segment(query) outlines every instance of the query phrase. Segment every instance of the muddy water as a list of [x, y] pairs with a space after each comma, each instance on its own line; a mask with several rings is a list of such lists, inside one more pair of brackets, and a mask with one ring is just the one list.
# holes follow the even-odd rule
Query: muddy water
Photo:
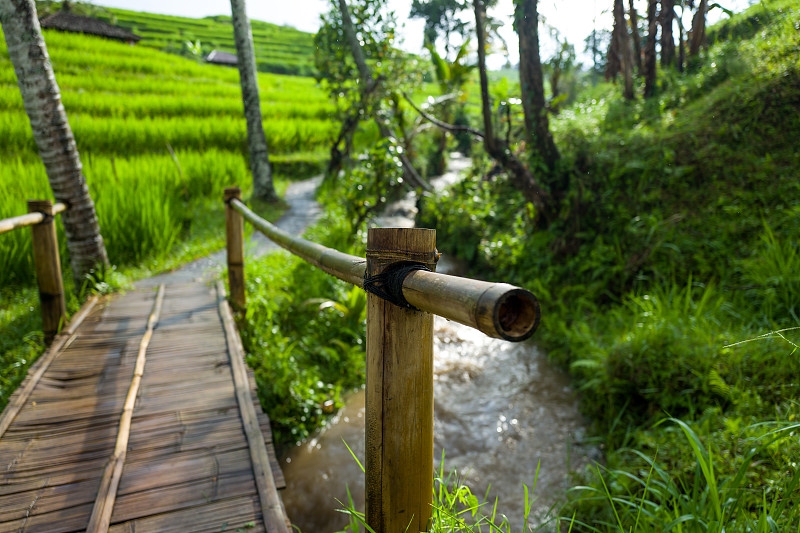
[[[490, 486], [489, 497], [499, 499], [498, 510], [508, 516], [515, 531], [521, 531], [523, 520], [523, 483], [532, 488], [536, 478], [535, 500], [530, 523], [539, 524], [546, 520], [549, 508], [560, 499], [569, 482], [569, 472], [596, 458], [596, 451], [582, 444], [585, 422], [578, 410], [575, 396], [565, 375], [552, 367], [535, 347], [529, 344], [513, 344], [489, 338], [470, 328], [437, 317], [435, 321], [434, 393], [435, 397], [435, 454], [437, 465], [444, 449], [446, 470], [456, 469], [475, 493], [483, 496]], [[363, 474], [344, 443], [350, 446], [363, 464], [364, 458], [364, 393], [360, 390], [349, 398], [345, 407], [333, 422], [313, 438], [292, 450], [282, 463], [288, 486], [282, 495], [290, 519], [304, 532], [332, 533], [346, 526], [345, 517], [335, 511], [347, 498], [347, 486], [358, 505], [363, 511], [364, 485]]]
[[[535, 480], [534, 502], [529, 524], [541, 524], [547, 520], [549, 509], [562, 498], [570, 480], [569, 473], [599, 456], [596, 450], [583, 444], [585, 421], [578, 411], [576, 398], [566, 375], [551, 366], [543, 355], [531, 343], [515, 344], [490, 338], [468, 327], [436, 317], [434, 342], [435, 452], [437, 467], [444, 449], [446, 470], [456, 470], [477, 495], [499, 499], [498, 511], [509, 516], [513, 531], [521, 531], [524, 517], [523, 484], [532, 488]], [[347, 446], [364, 462], [364, 392], [358, 391], [349, 397], [344, 408], [326, 428], [291, 451], [281, 464], [288, 484], [282, 495], [290, 520], [305, 533], [327, 533], [341, 530], [347, 523], [346, 517], [337, 511], [347, 499], [348, 488], [357, 507], [363, 511], [364, 491], [363, 474]], [[413, 197], [396, 202], [375, 225], [411, 227], [415, 210]], [[463, 276], [463, 267], [442, 261], [436, 269]], [[456, 171], [433, 183], [436, 189], [459, 178]], [[468, 160], [458, 158], [451, 167], [460, 170], [467, 166]]]

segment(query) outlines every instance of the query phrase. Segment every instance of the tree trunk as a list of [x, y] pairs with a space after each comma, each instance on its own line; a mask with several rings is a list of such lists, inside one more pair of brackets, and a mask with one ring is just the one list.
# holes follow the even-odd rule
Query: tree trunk
[[661, 63], [662, 67], [673, 66], [675, 59], [675, 46], [673, 34], [674, 12], [674, 0], [661, 0], [661, 24], [662, 28], [661, 35]]
[[[606, 72], [606, 78], [615, 77], [619, 71], [623, 74], [624, 87], [623, 92], [624, 97], [629, 100], [634, 99], [633, 84], [633, 61], [632, 52], [624, 16], [624, 7], [623, 0], [614, 0], [614, 6], [613, 10], [614, 22], [608, 60], [609, 67]], [[612, 70], [612, 59], [613, 61], [613, 73]]]
[[[482, 0], [474, 0], [474, 9], [478, 42], [478, 66], [481, 89], [482, 107], [484, 126], [484, 145], [486, 152], [508, 172], [515, 187], [520, 190], [527, 201], [531, 202], [542, 216], [542, 220], [549, 221], [552, 217], [549, 193], [541, 187], [533, 175], [512, 153], [508, 146], [494, 136], [493, 129], [491, 105], [489, 98], [488, 78], [486, 72], [485, 54], [486, 42], [484, 11]], [[525, 61], [521, 60], [521, 68]]]
[[[482, 113], [484, 124], [484, 143], [487, 150], [490, 154], [496, 150], [495, 146], [497, 141], [494, 135], [491, 106], [489, 91], [485, 57], [486, 55], [486, 37], [484, 17], [484, 9], [482, 0], [474, 0], [474, 8], [476, 23], [476, 29], [478, 45], [478, 65], [481, 94]], [[520, 71], [524, 68], [521, 61], [520, 66]]]
[[[345, 0], [338, 0], [345, 36], [350, 46], [351, 52], [358, 69], [363, 85], [361, 89], [362, 102], [368, 94], [377, 89], [378, 83], [373, 77], [366, 62], [364, 54], [355, 31], [347, 4]], [[408, 183], [415, 187], [431, 190], [430, 186], [419, 174], [405, 153], [399, 155]], [[392, 129], [385, 119], [377, 113], [372, 116], [379, 129], [380, 135], [385, 138], [396, 138]]]
[[255, 198], [271, 202], [276, 202], [278, 198], [274, 188], [265, 135], [262, 122], [254, 47], [250, 23], [246, 13], [245, 0], [231, 0], [232, 19], [244, 109], [247, 125], [247, 134], [250, 159], [250, 166], [253, 179], [253, 194]]
[[684, 27], [682, 21], [682, 16], [678, 20], [679, 35], [678, 56], [678, 68], [679, 72], [683, 73], [684, 71], [686, 58], [685, 33]]
[[16, 74], [25, 109], [31, 123], [32, 131], [56, 201], [65, 203], [69, 208], [62, 215], [73, 274], [79, 288], [83, 282], [86, 274], [96, 267], [108, 265], [108, 259], [99, 227], [94, 206], [87, 186], [74, 137], [68, 122], [37, 17], [33, 0], [0, 0], [0, 20], [7, 44], [8, 52]]
[[656, 48], [656, 43], [658, 27], [657, 8], [658, 0], [648, 0], [648, 9], [647, 13], [648, 27], [648, 33], [644, 53], [644, 73], [645, 81], [644, 96], [649, 97], [653, 96], [655, 92], [657, 71]]
[[616, 81], [617, 76], [621, 70], [621, 53], [619, 49], [619, 39], [617, 39], [619, 27], [616, 8], [619, 0], [614, 0], [614, 21], [612, 33], [606, 57], [606, 67], [604, 75], [606, 81], [612, 80]]
[[707, 0], [701, 0], [701, 1], [692, 19], [692, 27], [690, 39], [689, 54], [691, 56], [696, 56], [705, 42], [705, 35], [706, 15], [708, 8], [708, 4]]
[[[515, 24], [519, 39], [520, 63], [520, 84], [525, 123], [528, 141], [536, 150], [550, 172], [554, 171], [559, 154], [550, 131], [545, 101], [543, 76], [539, 52], [538, 19], [537, 0], [515, 0]], [[558, 190], [562, 190], [562, 184], [558, 184]]]
[[629, 20], [633, 45], [634, 64], [638, 75], [642, 75], [642, 60], [641, 37], [638, 26], [638, 15], [636, 9], [635, 11], [633, 0], [629, 0]]

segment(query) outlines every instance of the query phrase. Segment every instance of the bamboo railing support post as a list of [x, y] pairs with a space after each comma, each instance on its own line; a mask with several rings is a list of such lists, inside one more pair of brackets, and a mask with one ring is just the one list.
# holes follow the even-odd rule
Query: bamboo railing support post
[[54, 216], [53, 203], [49, 200], [29, 200], [28, 205], [28, 213], [41, 213], [45, 216], [41, 223], [31, 226], [34, 261], [38, 284], [45, 342], [49, 344], [67, 320], [64, 291]]
[[246, 302], [244, 278], [244, 225], [242, 215], [233, 209], [230, 202], [234, 198], [241, 201], [241, 189], [237, 187], [225, 188], [226, 218], [226, 241], [228, 274], [230, 293], [230, 299], [233, 309], [238, 313], [242, 313], [246, 306]]
[[[375, 295], [368, 294], [367, 302], [366, 409], [366, 522], [376, 533], [419, 532], [428, 530], [431, 512], [433, 481], [433, 314], [402, 308]], [[411, 260], [425, 263], [432, 271], [435, 266], [435, 230], [396, 228], [372, 228], [368, 233], [366, 274], [370, 276], [381, 272], [392, 263]]]

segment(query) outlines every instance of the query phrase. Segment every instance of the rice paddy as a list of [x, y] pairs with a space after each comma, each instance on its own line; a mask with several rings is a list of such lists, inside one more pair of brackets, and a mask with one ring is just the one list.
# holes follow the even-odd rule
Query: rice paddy
[[[195, 210], [221, 198], [223, 187], [238, 184], [248, 193], [250, 185], [245, 127], [237, 69], [197, 63], [193, 60], [139, 46], [132, 46], [95, 37], [46, 31], [44, 35], [62, 94], [62, 99], [81, 154], [85, 174], [96, 203], [102, 231], [113, 264], [130, 265], [164, 258], [191, 235]], [[259, 74], [265, 132], [276, 172], [289, 180], [304, 177], [320, 168], [336, 126], [328, 117], [334, 108], [311, 78]], [[51, 197], [44, 169], [40, 163], [4, 41], [0, 42], [0, 138], [5, 139], [0, 148], [0, 196], [6, 200], [0, 206], [0, 219], [25, 213], [25, 199]], [[0, 285], [31, 283], [28, 232], [18, 231], [0, 238]]]
[[[186, 43], [198, 44], [202, 56], [214, 49], [235, 53], [231, 18], [227, 16], [216, 16], [197, 19], [137, 12], [111, 8], [104, 8], [98, 12], [97, 16], [133, 32], [142, 37], [141, 45], [184, 55], [190, 53]], [[258, 70], [262, 72], [310, 76], [314, 73], [312, 35], [295, 29], [255, 20], [251, 20], [252, 31]]]

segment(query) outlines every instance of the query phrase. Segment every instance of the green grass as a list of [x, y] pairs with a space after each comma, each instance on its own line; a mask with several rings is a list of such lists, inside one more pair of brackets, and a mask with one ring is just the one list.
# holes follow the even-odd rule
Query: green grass
[[[553, 129], [573, 185], [550, 231], [530, 232], [534, 212], [504, 178], [467, 180], [443, 196], [424, 200], [422, 224], [439, 229], [439, 249], [465, 257], [481, 275], [526, 286], [539, 295], [545, 319], [537, 336], [554, 360], [569, 369], [581, 394], [584, 411], [592, 418], [597, 443], [606, 449], [606, 468], [584, 474], [587, 489], [575, 492], [576, 499], [564, 516], [576, 515], [575, 531], [661, 531], [674, 520], [671, 531], [796, 531], [800, 510], [795, 462], [797, 442], [788, 429], [779, 443], [767, 443], [765, 420], [779, 427], [796, 425], [800, 337], [800, 182], [797, 178], [800, 161], [795, 141], [800, 135], [800, 13], [792, 2], [778, 0], [760, 3], [711, 32], [718, 41], [684, 74], [662, 70], [657, 97], [625, 103], [618, 87], [606, 84], [594, 88], [552, 120]], [[489, 170], [479, 161], [477, 176]], [[658, 424], [666, 417], [682, 421]]]
[[[94, 200], [110, 259], [116, 268], [108, 280], [115, 285], [170, 268], [221, 248], [224, 244], [223, 188], [239, 184], [248, 198], [251, 186], [247, 157], [246, 132], [237, 70], [206, 65], [145, 47], [127, 45], [94, 37], [45, 31], [45, 37], [70, 123], [74, 132], [88, 184]], [[260, 73], [263, 119], [280, 193], [289, 179], [301, 179], [321, 171], [331, 136], [335, 134], [335, 125], [327, 118], [330, 107], [326, 95], [316, 88], [312, 79]], [[0, 236], [0, 278], [2, 310], [0, 325], [3, 341], [0, 347], [0, 402], [1, 406], [43, 347], [40, 336], [34, 333], [40, 328], [33, 276], [29, 231], [19, 230]], [[5, 50], [5, 40], [0, 40], [0, 160], [0, 219], [25, 213], [25, 200], [52, 197], [43, 167], [38, 157], [13, 70]], [[63, 266], [68, 265], [63, 233], [59, 227]], [[274, 218], [281, 210], [269, 207], [266, 217]]]
[[[280, 251], [247, 263], [245, 268], [247, 303], [246, 315], [240, 323], [240, 330], [249, 366], [254, 370], [261, 402], [270, 419], [277, 448], [282, 451], [301, 441], [322, 425], [331, 413], [342, 405], [341, 394], [363, 385], [365, 377], [365, 334], [366, 292], [340, 281], [287, 252]], [[354, 254], [365, 252], [354, 248], [348, 225], [338, 211], [324, 219], [306, 232], [305, 238]]]
[[[230, 15], [211, 16], [200, 19], [148, 13], [111, 8], [96, 7], [92, 10], [92, 16], [127, 29], [143, 38], [136, 47], [158, 50], [200, 60], [212, 50], [216, 49], [236, 53]], [[251, 19], [251, 24], [257, 67], [260, 72], [304, 76], [313, 76], [315, 71], [313, 63], [313, 35], [293, 28]], [[58, 9], [57, 2], [37, 2], [38, 9]], [[199, 43], [198, 56], [193, 56], [192, 49], [188, 44]], [[219, 66], [215, 68], [236, 71], [228, 67]], [[148, 68], [146, 64], [139, 68]]]

